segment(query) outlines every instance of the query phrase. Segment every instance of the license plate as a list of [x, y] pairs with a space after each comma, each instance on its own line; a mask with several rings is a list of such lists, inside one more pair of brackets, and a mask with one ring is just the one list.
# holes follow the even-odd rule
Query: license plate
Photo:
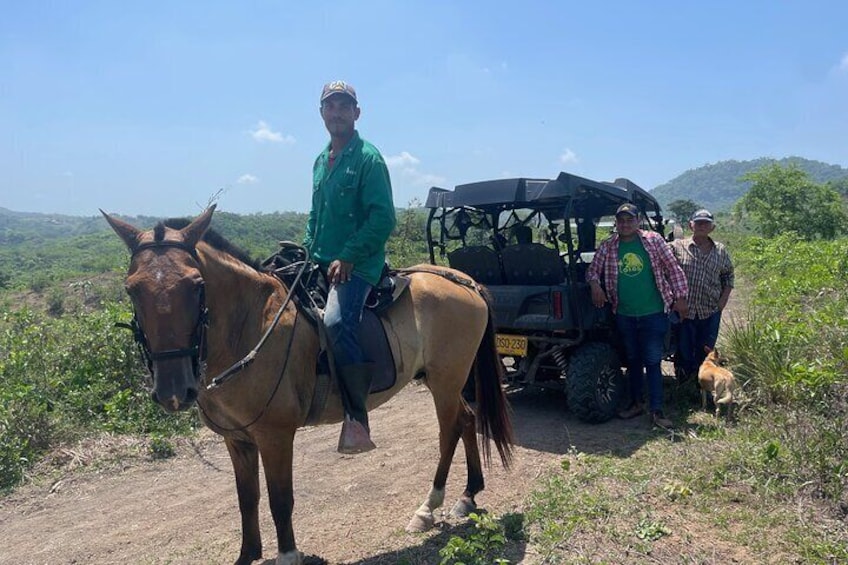
[[496, 347], [499, 354], [513, 356], [526, 356], [527, 353], [528, 343], [527, 337], [518, 335], [502, 334], [496, 334]]

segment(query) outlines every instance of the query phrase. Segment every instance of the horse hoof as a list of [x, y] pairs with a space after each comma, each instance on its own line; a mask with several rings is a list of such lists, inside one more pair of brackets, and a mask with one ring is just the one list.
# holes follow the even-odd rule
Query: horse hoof
[[468, 517], [470, 513], [475, 512], [477, 509], [476, 503], [470, 498], [460, 498], [455, 504], [450, 513], [453, 516], [459, 518], [464, 518]]
[[406, 527], [406, 531], [410, 533], [421, 533], [430, 530], [434, 525], [434, 519], [432, 514], [416, 513]]
[[278, 553], [275, 565], [303, 565], [303, 555], [299, 550], [295, 550], [284, 553]]

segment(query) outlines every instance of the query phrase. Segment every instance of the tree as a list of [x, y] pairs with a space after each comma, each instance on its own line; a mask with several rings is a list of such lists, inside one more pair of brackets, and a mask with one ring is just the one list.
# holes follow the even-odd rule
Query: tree
[[680, 223], [686, 223], [694, 212], [702, 207], [690, 199], [678, 199], [669, 203], [667, 207], [675, 219]]
[[837, 180], [832, 180], [827, 183], [829, 187], [835, 190], [844, 197], [848, 198], [848, 177], [844, 177]]
[[429, 257], [425, 231], [426, 219], [426, 213], [417, 199], [413, 199], [408, 204], [407, 208], [399, 212], [395, 229], [387, 244], [387, 249], [390, 265], [395, 268], [404, 267], [423, 262], [427, 262]]
[[844, 231], [848, 223], [845, 206], [838, 192], [829, 186], [813, 182], [804, 171], [793, 165], [783, 167], [777, 164], [772, 164], [743, 176], [742, 180], [751, 181], [752, 185], [749, 191], [739, 202], [740, 209], [749, 214], [767, 238], [778, 234], [791, 231], [806, 239], [824, 238], [832, 239]]

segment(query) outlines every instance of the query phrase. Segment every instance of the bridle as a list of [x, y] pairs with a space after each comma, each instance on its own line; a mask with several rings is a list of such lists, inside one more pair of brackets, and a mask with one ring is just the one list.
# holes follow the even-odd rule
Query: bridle
[[[115, 326], [123, 327], [131, 330], [145, 360], [150, 374], [153, 375], [153, 361], [191, 356], [193, 372], [196, 382], [200, 382], [205, 377], [207, 348], [206, 339], [209, 316], [205, 301], [205, 285], [201, 285], [198, 319], [193, 333], [191, 345], [187, 348], [152, 352], [145, 334], [139, 322], [137, 312], [134, 306], [131, 324], [119, 323]], [[286, 297], [271, 323], [255, 347], [240, 360], [209, 381], [206, 390], [211, 390], [223, 384], [252, 363], [261, 348], [267, 341], [294, 295], [294, 291], [310, 264], [308, 251], [304, 249], [304, 256], [297, 269], [297, 274], [288, 290]], [[132, 251], [131, 260], [141, 251], [149, 249], [175, 248], [185, 251], [199, 264], [199, 259], [195, 248], [178, 241], [155, 241], [141, 244]], [[287, 365], [295, 331], [292, 331], [285, 359]]]
[[[190, 346], [186, 348], [165, 350], [155, 352], [151, 351], [149, 342], [140, 324], [137, 311], [133, 305], [133, 317], [130, 324], [119, 322], [115, 326], [126, 328], [131, 330], [150, 374], [153, 375], [153, 363], [157, 361], [187, 357], [191, 357], [193, 375], [196, 381], [200, 381], [205, 374], [207, 350], [206, 337], [209, 317], [205, 299], [205, 285], [201, 284], [199, 300], [199, 314], [193, 332]], [[195, 248], [178, 241], [156, 241], [139, 244], [132, 252], [131, 261], [139, 252], [150, 249], [176, 248], [188, 253], [195, 261], [200, 262]]]

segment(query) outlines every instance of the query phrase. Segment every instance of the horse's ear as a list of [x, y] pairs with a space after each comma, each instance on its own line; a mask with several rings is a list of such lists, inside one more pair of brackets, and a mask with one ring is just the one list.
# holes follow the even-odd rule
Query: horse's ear
[[181, 230], [184, 238], [184, 242], [189, 246], [194, 247], [204, 234], [209, 227], [216, 204], [211, 204], [201, 215], [196, 218], [187, 226]]
[[138, 237], [143, 231], [119, 219], [108, 214], [101, 209], [100, 210], [108, 223], [121, 239], [125, 242], [131, 253], [134, 252], [138, 244]]

